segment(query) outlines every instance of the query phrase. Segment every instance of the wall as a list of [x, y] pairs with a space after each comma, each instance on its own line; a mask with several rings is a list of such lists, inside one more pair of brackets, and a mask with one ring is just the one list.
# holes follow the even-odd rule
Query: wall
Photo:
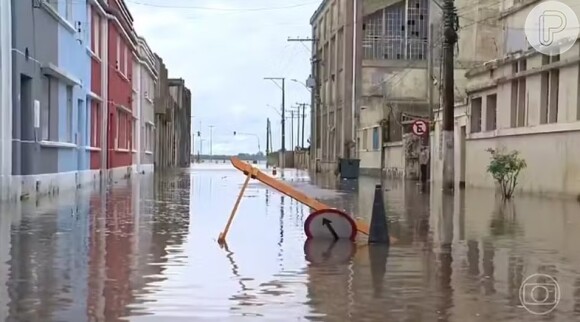
[[[87, 106], [90, 106], [90, 98], [87, 94], [91, 87], [91, 80], [90, 69], [91, 63], [90, 56], [86, 49], [90, 44], [90, 23], [87, 19], [87, 9], [86, 2], [74, 3], [71, 7], [71, 12], [67, 14], [66, 2], [60, 1], [58, 11], [61, 16], [65, 18], [67, 23], [59, 23], [58, 32], [58, 66], [71, 77], [81, 82], [73, 87], [72, 103], [67, 101], [67, 84], [60, 81], [58, 87], [59, 103], [59, 124], [65, 125], [59, 127], [61, 142], [71, 143], [74, 147], [65, 149], [59, 149], [58, 154], [59, 163], [58, 172], [66, 172], [89, 169], [89, 153], [86, 148], [89, 144], [87, 140], [90, 126], [90, 116], [87, 112]], [[72, 104], [72, 115], [67, 114], [67, 104]], [[67, 132], [70, 126], [70, 139]], [[67, 119], [71, 115], [73, 119]]]
[[[312, 102], [314, 119], [314, 126], [311, 149], [314, 159], [320, 159], [319, 163], [323, 171], [335, 171], [339, 157], [356, 157], [356, 150], [353, 143], [353, 116], [352, 100], [353, 92], [352, 88], [353, 78], [353, 32], [354, 2], [342, 0], [323, 1], [311, 20], [311, 24], [313, 28], [313, 37], [320, 40], [316, 44], [313, 53], [313, 72], [316, 83]], [[358, 23], [356, 28], [361, 30], [362, 24]]]
[[12, 172], [12, 56], [11, 52], [12, 44], [12, 17], [11, 0], [0, 0], [0, 200], [7, 200], [10, 196], [10, 190], [13, 185], [11, 176]]
[[157, 54], [155, 57], [158, 77], [158, 81], [155, 86], [155, 97], [154, 101], [155, 119], [155, 139], [154, 164], [155, 168], [164, 168], [169, 165], [168, 161], [169, 151], [170, 148], [168, 134], [169, 110], [169, 101], [170, 99], [168, 81], [168, 71], [162, 59]]
[[142, 169], [148, 172], [154, 171], [153, 170], [155, 143], [154, 136], [155, 115], [154, 106], [155, 92], [157, 79], [155, 61], [153, 54], [144, 39], [139, 39], [139, 64], [135, 67], [140, 69], [139, 79], [140, 83], [139, 90], [140, 110], [139, 117], [140, 123], [139, 127], [140, 135], [140, 142], [139, 146], [140, 160], [142, 165]]
[[[107, 142], [109, 151], [107, 169], [121, 168], [119, 174], [125, 174], [125, 168], [132, 166], [132, 150], [133, 138], [132, 121], [131, 117], [133, 113], [132, 108], [132, 83], [133, 62], [132, 55], [133, 49], [131, 40], [126, 38], [123, 31], [117, 23], [110, 19], [109, 22], [109, 49], [108, 90], [109, 101], [108, 106], [108, 140]], [[120, 53], [120, 62], [117, 58], [118, 49]], [[125, 54], [127, 57], [126, 62], [127, 64], [125, 73]]]
[[104, 143], [104, 119], [106, 115], [106, 104], [102, 103], [107, 101], [108, 95], [106, 89], [108, 61], [107, 59], [108, 55], [108, 22], [104, 11], [93, 3], [90, 7], [90, 12], [89, 17], [91, 25], [90, 44], [87, 44], [91, 58], [91, 89], [89, 93], [90, 99], [90, 128], [88, 144], [90, 147], [90, 168], [94, 170], [100, 169], [104, 167], [103, 161], [106, 150]]
[[[27, 176], [21, 179], [24, 185], [35, 187], [35, 183], [31, 175], [54, 173], [58, 172], [58, 146], [52, 148], [48, 145], [42, 146], [40, 141], [58, 141], [58, 125], [59, 103], [56, 82], [49, 89], [47, 79], [42, 73], [41, 69], [50, 63], [54, 65], [58, 62], [58, 22], [48, 11], [55, 11], [46, 4], [39, 8], [33, 8], [29, 2], [13, 2], [12, 12], [14, 17], [12, 34], [13, 50], [12, 98], [22, 98], [12, 100], [12, 128], [13, 132], [12, 151], [12, 174], [16, 176]], [[37, 99], [40, 103], [40, 129], [34, 129], [33, 101]], [[28, 82], [29, 93], [21, 96], [21, 77], [25, 77]], [[41, 183], [38, 189], [46, 192], [50, 188], [48, 183]], [[17, 198], [28, 193], [20, 191], [19, 187], [12, 197]], [[44, 137], [42, 128], [48, 127], [50, 137]], [[50, 110], [50, 117], [43, 112]], [[24, 191], [28, 189], [21, 187]]]

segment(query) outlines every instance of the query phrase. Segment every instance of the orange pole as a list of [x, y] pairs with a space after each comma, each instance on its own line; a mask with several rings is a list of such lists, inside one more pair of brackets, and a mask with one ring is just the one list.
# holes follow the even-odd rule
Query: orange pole
[[[331, 208], [333, 208], [301, 192], [289, 185], [270, 176], [249, 164], [240, 160], [236, 157], [232, 157], [231, 160], [233, 166], [237, 169], [245, 173], [252, 173], [252, 178], [257, 180], [278, 191], [292, 198], [316, 211]], [[368, 235], [369, 231], [369, 225], [361, 219], [355, 218], [355, 221], [357, 225], [357, 230], [361, 233]]]
[[231, 213], [224, 230], [219, 236], [218, 239], [218, 243], [223, 245], [225, 242], [226, 237], [230, 227], [233, 221], [233, 219], [236, 213], [246, 188], [252, 175], [252, 173], [248, 172], [244, 183], [236, 201], [233, 208]]

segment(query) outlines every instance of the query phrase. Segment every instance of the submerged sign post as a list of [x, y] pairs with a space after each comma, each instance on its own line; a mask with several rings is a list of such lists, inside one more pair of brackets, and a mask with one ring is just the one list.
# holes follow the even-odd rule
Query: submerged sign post
[[345, 239], [354, 240], [356, 236], [357, 230], [356, 224], [352, 218], [348, 214], [336, 209], [322, 209], [310, 214], [304, 224], [305, 232], [308, 238], [339, 240], [340, 239]]

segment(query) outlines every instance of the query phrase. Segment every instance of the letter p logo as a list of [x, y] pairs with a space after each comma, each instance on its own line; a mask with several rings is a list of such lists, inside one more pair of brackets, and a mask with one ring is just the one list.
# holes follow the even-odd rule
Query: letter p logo
[[539, 43], [544, 46], [548, 46], [552, 45], [557, 37], [556, 35], [561, 32], [566, 28], [567, 23], [567, 19], [565, 14], [559, 11], [555, 10], [546, 10], [539, 17]]

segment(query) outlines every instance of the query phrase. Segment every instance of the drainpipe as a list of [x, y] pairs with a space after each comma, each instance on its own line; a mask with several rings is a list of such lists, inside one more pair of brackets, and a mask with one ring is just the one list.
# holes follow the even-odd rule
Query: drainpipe
[[0, 200], [7, 200], [10, 196], [10, 191], [12, 171], [12, 54], [11, 50], [12, 46], [11, 16], [11, 0], [0, 0], [0, 47], [2, 51], [0, 54]]
[[[351, 102], [352, 100], [351, 113], [352, 117], [351, 122], [351, 137], [354, 143], [356, 141], [356, 105], [356, 82], [357, 60], [357, 55], [358, 47], [357, 49], [358, 10], [358, 0], [353, 0], [353, 50], [352, 73], [352, 95]], [[354, 153], [352, 155], [355, 159], [357, 156], [357, 148], [355, 143]], [[343, 133], [344, 136], [344, 130]], [[344, 141], [343, 144], [344, 147]]]
[[109, 145], [108, 138], [108, 126], [109, 104], [108, 93], [109, 95], [108, 87], [109, 67], [109, 55], [108, 50], [109, 46], [108, 39], [108, 20], [106, 16], [101, 16], [101, 41], [102, 49], [101, 72], [101, 89], [103, 102], [101, 108], [101, 166], [102, 178], [107, 178]]
[[135, 133], [136, 137], [135, 139], [136, 145], [135, 150], [137, 150], [136, 169], [137, 173], [141, 173], [141, 159], [142, 149], [141, 138], [142, 118], [141, 118], [143, 94], [142, 91], [142, 68], [143, 66], [139, 58], [136, 60], [137, 66], [137, 75], [133, 75], [133, 79], [137, 78], [137, 110], [136, 117], [137, 119], [135, 123], [136, 129]]

